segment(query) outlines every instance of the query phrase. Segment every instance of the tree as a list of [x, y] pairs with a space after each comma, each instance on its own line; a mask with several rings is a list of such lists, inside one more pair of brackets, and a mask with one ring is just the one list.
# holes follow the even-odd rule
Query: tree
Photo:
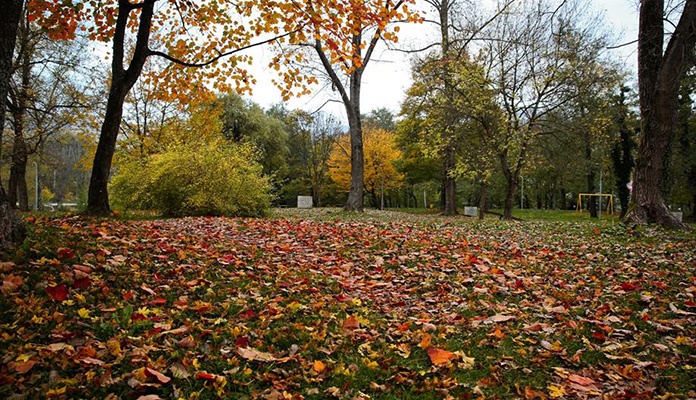
[[15, 75], [10, 87], [10, 121], [14, 132], [8, 193], [10, 203], [14, 205], [19, 199], [19, 209], [29, 210], [26, 180], [27, 161], [31, 155], [39, 152], [46, 140], [77, 121], [84, 106], [87, 88], [90, 84], [84, 76], [80, 78], [85, 87], [79, 89], [72, 75], [79, 72], [78, 65], [84, 61], [84, 41], [77, 40], [69, 42], [52, 40], [34, 24], [29, 23], [24, 14], [19, 25]]
[[[170, 99], [185, 100], [191, 90], [206, 91], [205, 79], [196, 79], [193, 69], [200, 67], [199, 73], [213, 81], [214, 89], [248, 91], [253, 81], [241, 64], [249, 61], [248, 57], [237, 53], [252, 46], [273, 41], [275, 37], [256, 43], [251, 42], [254, 36], [278, 27], [262, 18], [269, 15], [255, 12], [255, 2], [238, 3], [221, 0], [195, 3], [187, 0], [174, 0], [160, 5], [156, 0], [120, 0], [106, 4], [95, 0], [36, 0], [31, 3], [30, 16], [39, 21], [54, 37], [71, 38], [79, 25], [90, 34], [91, 39], [112, 43], [112, 55], [110, 84], [105, 113], [94, 158], [88, 196], [87, 213], [97, 215], [109, 214], [110, 210], [107, 186], [123, 113], [123, 107], [126, 96], [141, 76], [146, 59], [153, 56], [162, 57], [178, 66], [166, 69], [152, 78], [162, 81]], [[130, 47], [128, 39], [130, 30], [135, 34]], [[244, 24], [240, 22], [240, 17], [247, 18]]]
[[298, 195], [304, 195], [311, 193], [314, 205], [319, 206], [324, 205], [327, 198], [329, 185], [328, 162], [334, 142], [342, 132], [341, 122], [329, 114], [321, 112], [313, 114], [299, 110], [290, 111], [278, 105], [268, 110], [270, 115], [283, 121], [287, 132], [289, 156], [288, 161], [289, 172], [287, 182], [283, 185], [281, 195], [286, 205], [294, 204]]
[[606, 41], [602, 32], [598, 30], [597, 19], [583, 17], [583, 3], [575, 1], [552, 2], [545, 0], [532, 0], [518, 3], [514, 9], [497, 19], [491, 26], [485, 48], [488, 67], [504, 112], [506, 121], [505, 127], [497, 140], [498, 157], [507, 184], [504, 205], [504, 218], [511, 218], [514, 201], [531, 146], [544, 134], [544, 120], [549, 114], [573, 101], [582, 90], [575, 87], [578, 82], [593, 83], [591, 77], [597, 74], [596, 66], [601, 64], [601, 50], [606, 48]]
[[[23, 8], [23, 0], [8, 0], [0, 2], [0, 143], [2, 143], [2, 131], [4, 130], [6, 103], [12, 71], [12, 62], [16, 40], [17, 32]], [[5, 192], [3, 185], [0, 182], [0, 250], [4, 250], [10, 246], [23, 240], [25, 233], [24, 225], [14, 211]]]
[[[364, 141], [365, 166], [364, 183], [367, 192], [371, 195], [374, 207], [378, 205], [383, 209], [384, 192], [400, 187], [404, 177], [397, 170], [395, 165], [402, 156], [396, 145], [396, 134], [377, 128], [370, 128], [365, 130]], [[335, 142], [328, 162], [330, 177], [344, 190], [349, 190], [352, 186], [352, 176], [349, 162], [351, 155], [350, 136], [345, 135], [338, 138]], [[382, 200], [378, 202], [378, 196]]]
[[217, 99], [221, 108], [222, 132], [227, 139], [236, 142], [249, 143], [257, 149], [261, 155], [260, 161], [263, 166], [263, 173], [277, 183], [283, 182], [287, 178], [288, 170], [288, 134], [281, 120], [267, 113], [257, 104], [251, 101], [245, 100], [237, 94], [228, 94]]
[[482, 66], [474, 60], [470, 60], [467, 53], [445, 55], [434, 54], [416, 64], [413, 73], [413, 84], [409, 89], [402, 107], [403, 120], [400, 124], [400, 131], [409, 131], [418, 136], [423, 152], [432, 159], [447, 160], [443, 172], [445, 206], [444, 215], [452, 215], [456, 213], [456, 196], [454, 192], [456, 178], [467, 177], [480, 183], [482, 193], [480, 206], [485, 210], [486, 188], [494, 170], [494, 156], [491, 138], [497, 135], [502, 123], [501, 108], [496, 104], [495, 94]]
[[634, 138], [634, 129], [629, 123], [628, 119], [630, 115], [628, 109], [626, 102], [626, 94], [631, 90], [626, 87], [621, 87], [618, 102], [617, 112], [615, 125], [618, 132], [618, 136], [614, 141], [611, 151], [612, 159], [616, 181], [616, 185], [621, 211], [620, 217], [622, 218], [627, 215], [630, 197], [630, 189], [631, 175], [634, 165], [634, 161], [633, 152], [635, 147]]
[[665, 48], [664, 29], [665, 4], [664, 0], [642, 0], [639, 15], [638, 68], [641, 126], [641, 138], [635, 163], [634, 182], [628, 211], [623, 222], [636, 224], [657, 223], [665, 227], [678, 228], [687, 228], [672, 215], [665, 200], [660, 186], [665, 174], [665, 166], [664, 161], [677, 121], [679, 86], [696, 42], [696, 0], [685, 0], [679, 20]]
[[[289, 37], [290, 43], [297, 46], [292, 49], [282, 49], [272, 64], [279, 66], [284, 59], [286, 64], [303, 63], [310, 57], [304, 51], [308, 49], [318, 57], [321, 67], [327, 75], [333, 90], [337, 90], [346, 111], [349, 127], [351, 145], [351, 182], [345, 209], [351, 211], [363, 211], [364, 176], [365, 172], [362, 124], [360, 104], [362, 77], [380, 41], [393, 42], [397, 41], [398, 26], [392, 30], [388, 29], [389, 22], [398, 21], [416, 21], [420, 18], [407, 7], [415, 1], [411, 0], [384, 1], [372, 0], [345, 3], [326, 0], [302, 3], [294, 2], [275, 2], [275, 9], [284, 10], [283, 18], [286, 22], [286, 29], [299, 32]], [[279, 84], [286, 98], [292, 95], [298, 86], [301, 94], [307, 92], [307, 83], [317, 83], [317, 78], [313, 76], [307, 78], [299, 72], [302, 67], [289, 68], [283, 72], [283, 81]]]

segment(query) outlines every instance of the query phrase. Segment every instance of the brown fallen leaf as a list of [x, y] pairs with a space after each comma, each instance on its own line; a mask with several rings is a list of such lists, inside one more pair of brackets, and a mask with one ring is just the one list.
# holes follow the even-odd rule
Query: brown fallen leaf
[[496, 314], [496, 315], [490, 317], [483, 321], [487, 324], [492, 323], [494, 323], [505, 322], [517, 319], [517, 317], [509, 315], [500, 314]]
[[165, 384], [171, 381], [171, 378], [170, 378], [163, 374], [150, 367], [146, 367], [145, 370], [145, 375], [150, 377], [154, 377], [157, 381], [158, 382], [162, 384]]

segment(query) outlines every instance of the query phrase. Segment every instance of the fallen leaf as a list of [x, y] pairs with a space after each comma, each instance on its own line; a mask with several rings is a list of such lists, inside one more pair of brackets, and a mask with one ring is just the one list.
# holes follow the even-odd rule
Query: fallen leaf
[[434, 365], [442, 365], [447, 363], [451, 361], [456, 356], [455, 353], [446, 350], [435, 348], [429, 348], [427, 351], [429, 357], [431, 361]]
[[46, 292], [48, 293], [52, 300], [59, 302], [66, 300], [68, 296], [68, 291], [67, 287], [63, 284], [58, 284], [60, 285], [50, 286], [46, 287]]
[[517, 319], [517, 317], [509, 315], [497, 314], [495, 315], [490, 317], [485, 320], [484, 319], [484, 323], [496, 323], [505, 322]]
[[320, 360], [316, 360], [313, 364], [313, 370], [318, 373], [320, 373], [324, 371], [327, 365]]
[[343, 328], [352, 330], [353, 329], [357, 329], [361, 326], [357, 318], [353, 316], [350, 316], [344, 320], [343, 324]]
[[154, 377], [157, 381], [158, 382], [162, 384], [165, 384], [171, 381], [171, 378], [170, 378], [163, 374], [152, 368], [146, 367], [145, 370], [145, 375], [147, 376]]

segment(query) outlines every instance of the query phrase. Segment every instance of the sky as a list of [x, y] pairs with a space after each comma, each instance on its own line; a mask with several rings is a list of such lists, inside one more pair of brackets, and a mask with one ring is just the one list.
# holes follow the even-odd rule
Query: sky
[[[397, 114], [406, 92], [411, 83], [410, 55], [387, 50], [382, 47], [367, 67], [363, 79], [361, 110], [364, 115], [377, 108], [384, 107]], [[638, 19], [638, 0], [590, 0], [588, 5], [604, 16], [605, 23], [617, 36], [616, 44], [634, 43], [608, 51], [621, 62], [625, 63], [629, 72], [636, 75], [636, 46]], [[253, 70], [257, 81], [253, 95], [248, 98], [264, 107], [268, 107], [281, 101], [279, 92], [272, 84], [273, 72], [264, 66], [272, 54], [272, 49], [265, 48], [256, 50], [254, 57], [260, 64]], [[345, 111], [342, 104], [338, 101], [338, 94], [326, 89], [322, 91], [318, 84], [312, 94], [290, 100], [287, 104], [290, 109], [302, 109], [312, 112], [323, 106], [322, 110], [331, 113], [345, 121]], [[427, 34], [427, 26], [418, 26], [410, 29], [402, 29], [402, 33], [400, 43], [405, 44], [414, 38], [417, 40]]]

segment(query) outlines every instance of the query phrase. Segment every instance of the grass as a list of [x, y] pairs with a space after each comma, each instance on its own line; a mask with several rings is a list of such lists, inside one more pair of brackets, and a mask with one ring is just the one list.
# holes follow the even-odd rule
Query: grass
[[24, 246], [0, 264], [3, 287], [0, 299], [0, 398], [136, 398], [147, 395], [165, 398], [308, 398], [440, 399], [449, 398], [694, 398], [696, 359], [696, 235], [650, 228], [630, 229], [607, 220], [595, 221], [564, 213], [517, 213], [524, 221], [517, 222], [373, 210], [359, 215], [334, 209], [282, 209], [265, 219], [200, 218], [170, 219], [95, 219], [65, 215], [34, 215], [28, 224], [30, 235]]

